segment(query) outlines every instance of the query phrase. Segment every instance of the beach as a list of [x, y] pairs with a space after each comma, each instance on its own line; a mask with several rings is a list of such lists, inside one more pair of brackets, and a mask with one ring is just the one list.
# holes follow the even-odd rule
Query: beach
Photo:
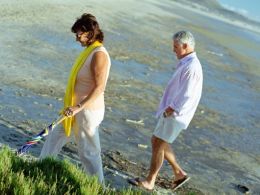
[[[105, 45], [112, 59], [112, 64], [105, 94], [106, 108], [105, 118], [100, 127], [100, 135], [103, 154], [118, 153], [129, 161], [148, 168], [151, 155], [150, 139], [157, 121], [155, 113], [164, 89], [174, 71], [177, 61], [172, 51], [172, 34], [180, 30], [189, 30], [194, 34], [196, 41], [196, 51], [203, 67], [204, 79], [202, 99], [188, 130], [184, 130], [172, 146], [180, 163], [192, 178], [187, 184], [187, 186], [204, 194], [238, 194], [237, 184], [247, 186], [253, 194], [260, 194], [260, 123], [260, 69], [259, 65], [260, 41], [260, 26], [251, 26], [241, 21], [234, 21], [219, 15], [172, 1], [138, 0], [112, 1], [75, 1], [70, 0], [12, 1], [2, 0], [0, 4], [0, 59], [0, 143], [8, 145], [13, 148], [19, 148], [28, 139], [54, 120], [63, 104], [63, 97], [70, 69], [77, 55], [82, 50], [70, 29], [75, 19], [85, 12], [95, 14], [105, 34]], [[78, 161], [75, 143], [69, 143], [62, 152], [63, 156]], [[122, 182], [107, 171], [104, 177], [117, 188], [128, 186], [126, 182]], [[171, 179], [172, 172], [170, 166], [165, 162], [159, 176]], [[29, 151], [38, 158], [43, 142]], [[125, 168], [124, 174], [136, 173], [132, 176], [144, 176]], [[105, 158], [106, 166], [110, 164], [109, 158]]]

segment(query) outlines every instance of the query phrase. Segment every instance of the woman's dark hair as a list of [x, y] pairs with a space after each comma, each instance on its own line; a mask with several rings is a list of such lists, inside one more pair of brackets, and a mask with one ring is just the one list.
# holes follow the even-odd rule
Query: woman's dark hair
[[85, 32], [89, 32], [89, 39], [88, 44], [90, 44], [97, 40], [101, 42], [102, 43], [104, 39], [104, 35], [102, 31], [99, 27], [99, 25], [96, 19], [96, 17], [91, 14], [88, 13], [84, 13], [80, 18], [78, 18], [71, 28], [71, 30], [73, 33], [77, 33], [79, 31]]

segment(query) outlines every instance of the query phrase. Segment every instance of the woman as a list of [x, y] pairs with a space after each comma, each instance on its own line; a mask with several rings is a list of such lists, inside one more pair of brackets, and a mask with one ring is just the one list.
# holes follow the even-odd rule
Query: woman
[[63, 123], [63, 128], [58, 128], [49, 134], [41, 152], [40, 158], [57, 155], [61, 149], [70, 139], [72, 128], [78, 148], [78, 153], [83, 166], [87, 173], [98, 176], [99, 182], [102, 183], [104, 179], [103, 174], [101, 155], [101, 151], [98, 128], [104, 116], [105, 107], [104, 100], [104, 92], [111, 64], [109, 55], [107, 51], [103, 46], [103, 42], [104, 36], [95, 17], [90, 14], [84, 14], [79, 18], [77, 19], [71, 29], [76, 36], [76, 40], [85, 48], [76, 60], [71, 71], [64, 99], [64, 105], [63, 114], [67, 116]]

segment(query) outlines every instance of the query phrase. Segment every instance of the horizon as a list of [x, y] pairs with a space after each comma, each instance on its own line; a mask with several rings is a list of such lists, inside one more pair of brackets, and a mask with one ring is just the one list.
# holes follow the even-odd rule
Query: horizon
[[256, 0], [251, 0], [249, 4], [248, 1], [240, 0], [219, 0], [217, 1], [221, 4], [220, 5], [229, 10], [235, 12], [248, 18], [251, 20], [255, 21], [260, 22], [260, 14], [258, 9], [260, 8], [260, 1]]

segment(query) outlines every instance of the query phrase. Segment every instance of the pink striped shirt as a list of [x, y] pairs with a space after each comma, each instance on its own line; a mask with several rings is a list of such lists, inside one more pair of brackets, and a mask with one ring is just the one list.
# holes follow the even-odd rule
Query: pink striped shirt
[[165, 90], [160, 102], [156, 115], [159, 118], [165, 110], [170, 106], [174, 111], [173, 116], [183, 129], [186, 129], [192, 119], [197, 107], [200, 100], [202, 91], [203, 77], [202, 68], [199, 60], [197, 57], [195, 51], [181, 59], [177, 65], [176, 69]]

